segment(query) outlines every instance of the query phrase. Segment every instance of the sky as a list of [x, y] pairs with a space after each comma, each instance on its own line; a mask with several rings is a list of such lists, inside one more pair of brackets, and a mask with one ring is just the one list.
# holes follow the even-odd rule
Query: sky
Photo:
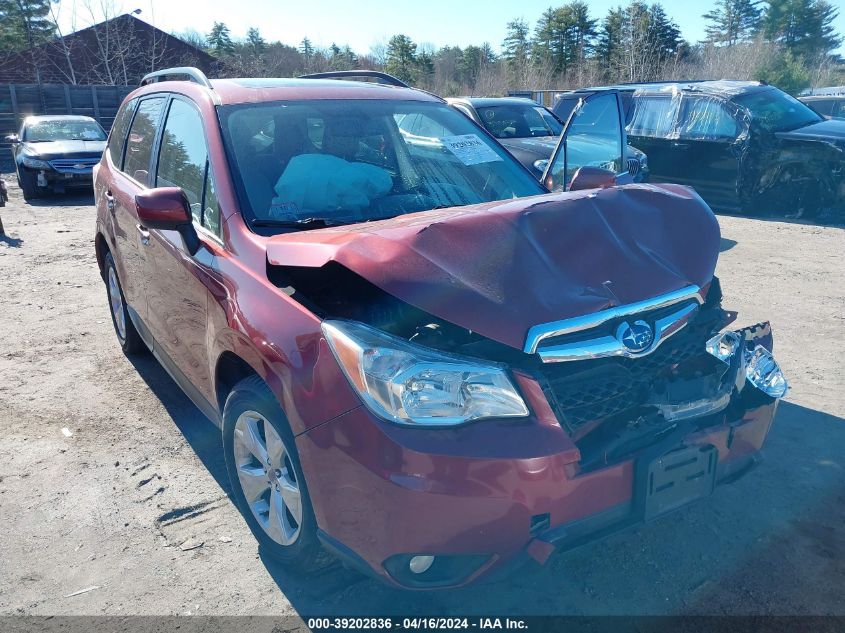
[[[257, 27], [265, 39], [295, 46], [306, 36], [318, 47], [347, 44], [358, 53], [367, 53], [374, 45], [385, 44], [393, 34], [404, 33], [418, 44], [426, 43], [434, 46], [480, 44], [487, 41], [498, 51], [505, 34], [507, 22], [522, 17], [533, 27], [541, 13], [548, 7], [564, 4], [564, 0], [358, 0], [201, 0], [60, 0], [58, 21], [65, 32], [87, 26], [102, 19], [101, 6], [112, 6], [111, 15], [142, 9], [139, 17], [168, 32], [192, 29], [207, 34], [214, 21], [226, 22], [234, 39], [242, 38], [249, 27]], [[714, 0], [662, 0], [663, 5], [689, 42], [697, 42], [705, 36], [703, 15], [713, 7]], [[602, 19], [610, 8], [626, 3], [626, 0], [588, 0], [592, 16]], [[845, 34], [845, 0], [830, 0], [841, 9], [836, 25], [839, 32]], [[94, 20], [89, 7], [94, 7]]]

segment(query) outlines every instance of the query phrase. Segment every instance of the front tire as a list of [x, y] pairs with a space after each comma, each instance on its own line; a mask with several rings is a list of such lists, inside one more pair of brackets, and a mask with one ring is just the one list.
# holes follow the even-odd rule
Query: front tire
[[37, 186], [37, 178], [35, 173], [24, 168], [19, 168], [19, 174], [18, 181], [25, 201], [29, 201], [39, 197], [39, 189]]
[[105, 280], [113, 326], [117, 337], [123, 351], [127, 355], [134, 355], [146, 350], [146, 346], [130, 318], [112, 254], [107, 252], [104, 259], [105, 269]]
[[244, 379], [236, 385], [226, 400], [223, 415], [223, 440], [226, 463], [235, 501], [263, 552], [284, 565], [306, 572], [319, 570], [331, 563], [331, 559], [322, 548], [317, 538], [317, 525], [292, 433], [277, 400], [264, 382], [257, 375]]

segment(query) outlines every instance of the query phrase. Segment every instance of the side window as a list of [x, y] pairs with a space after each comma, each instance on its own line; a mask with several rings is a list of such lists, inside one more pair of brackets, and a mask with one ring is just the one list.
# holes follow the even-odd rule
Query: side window
[[835, 104], [834, 100], [819, 99], [807, 101], [806, 104], [821, 115], [830, 116], [833, 112], [833, 107]]
[[604, 93], [592, 96], [575, 109], [565, 133], [565, 143], [554, 157], [554, 162], [550, 170], [551, 182], [547, 184], [552, 191], [559, 191], [568, 187], [576, 171], [580, 168], [586, 166], [602, 168], [619, 175], [623, 170], [622, 129], [618, 101], [615, 93]]
[[175, 98], [171, 103], [167, 117], [161, 142], [155, 182], [155, 187], [181, 187], [190, 204], [194, 220], [198, 223], [202, 222], [202, 206], [207, 158], [207, 149], [200, 115], [190, 104]]
[[160, 123], [160, 114], [165, 102], [165, 97], [155, 97], [139, 102], [137, 113], [132, 122], [127, 140], [123, 171], [131, 177], [144, 185], [149, 185], [149, 166], [155, 139]]
[[671, 136], [673, 129], [675, 106], [676, 100], [670, 95], [664, 96], [641, 96], [633, 98], [633, 104], [628, 131], [628, 135], [658, 138], [667, 138]]
[[845, 118], [845, 100], [840, 100], [835, 103], [832, 109], [832, 116], [838, 118]]
[[108, 149], [112, 163], [119, 169], [123, 169], [123, 153], [128, 129], [138, 103], [138, 99], [133, 99], [123, 105], [117, 114], [111, 129], [108, 142]]
[[679, 134], [681, 139], [692, 140], [734, 140], [740, 132], [737, 123], [721, 102], [715, 99], [701, 96], [684, 96]]

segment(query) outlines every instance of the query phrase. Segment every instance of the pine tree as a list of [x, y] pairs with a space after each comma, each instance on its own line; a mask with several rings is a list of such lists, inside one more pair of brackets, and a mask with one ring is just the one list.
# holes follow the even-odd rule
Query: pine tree
[[248, 53], [255, 57], [260, 57], [266, 50], [267, 46], [266, 42], [260, 34], [259, 30], [253, 27], [248, 29], [245, 43]]
[[766, 0], [767, 5], [762, 22], [762, 32], [767, 39], [780, 43], [795, 55], [810, 58], [830, 53], [842, 43], [842, 38], [837, 33], [833, 25], [839, 11], [826, 0]]
[[408, 83], [414, 83], [418, 76], [416, 53], [417, 45], [406, 35], [400, 34], [392, 36], [389, 41], [387, 47], [385, 68], [388, 73]]
[[56, 30], [56, 26], [51, 17], [51, 11], [50, 0], [0, 0], [0, 52], [7, 52], [18, 51], [36, 46], [52, 38]]
[[759, 6], [759, 0], [718, 0], [716, 6], [709, 12], [701, 16], [709, 22], [706, 27], [707, 43], [722, 44], [730, 46], [749, 39], [759, 26], [761, 13]]
[[555, 10], [550, 7], [542, 13], [536, 25], [532, 42], [532, 58], [536, 61], [542, 63], [554, 63], [555, 24], [556, 20]]
[[207, 35], [207, 41], [211, 52], [218, 57], [228, 56], [234, 52], [235, 48], [231, 38], [229, 30], [225, 23], [219, 22], [214, 22], [211, 32]]
[[506, 36], [502, 45], [504, 59], [508, 61], [512, 66], [520, 67], [529, 59], [530, 43], [530, 32], [528, 24], [523, 19], [518, 19], [508, 22]]
[[310, 60], [314, 55], [315, 51], [313, 45], [308, 37], [304, 37], [300, 44], [299, 51], [306, 60]]
[[648, 29], [654, 39], [654, 50], [661, 61], [682, 53], [686, 44], [681, 35], [680, 30], [676, 23], [670, 19], [660, 3], [654, 3], [648, 10]]

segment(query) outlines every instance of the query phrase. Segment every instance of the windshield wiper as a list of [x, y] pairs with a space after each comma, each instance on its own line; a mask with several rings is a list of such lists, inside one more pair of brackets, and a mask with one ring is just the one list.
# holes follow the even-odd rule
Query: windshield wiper
[[318, 226], [330, 226], [336, 224], [321, 218], [306, 218], [299, 220], [256, 219], [251, 222], [252, 226], [257, 227], [290, 228], [298, 228]]

